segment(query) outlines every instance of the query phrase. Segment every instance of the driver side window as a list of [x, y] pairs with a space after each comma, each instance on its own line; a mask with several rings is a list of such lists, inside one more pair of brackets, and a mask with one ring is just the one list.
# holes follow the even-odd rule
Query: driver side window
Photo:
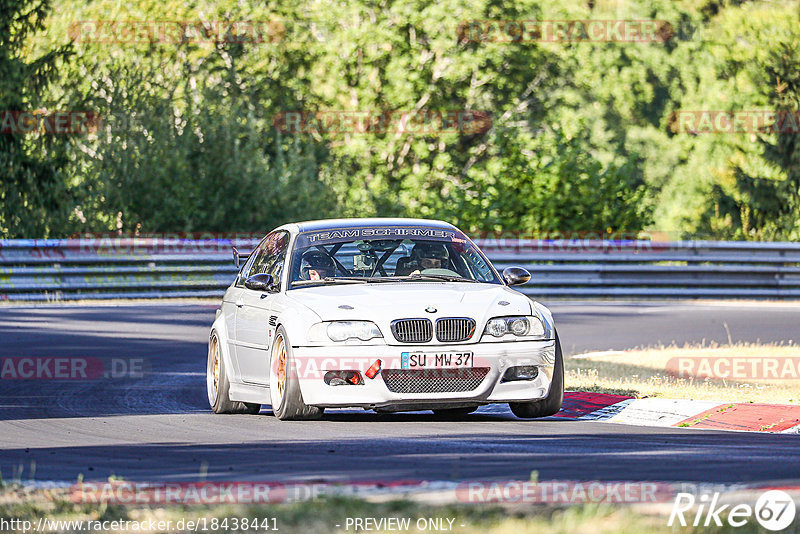
[[263, 241], [256, 251], [254, 259], [245, 275], [245, 279], [256, 274], [271, 274], [277, 287], [279, 287], [289, 241], [289, 236], [288, 232], [282, 231], [269, 234]]

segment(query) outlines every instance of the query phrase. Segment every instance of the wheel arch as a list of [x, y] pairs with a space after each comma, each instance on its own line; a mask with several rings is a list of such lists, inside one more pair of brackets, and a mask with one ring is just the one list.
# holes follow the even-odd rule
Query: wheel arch
[[[287, 347], [287, 351], [293, 354], [296, 347], [301, 346], [303, 342], [307, 339], [308, 331], [311, 325], [321, 320], [317, 314], [308, 309], [298, 309], [291, 307], [287, 307], [278, 314], [274, 328], [275, 332], [268, 354], [269, 361], [268, 362], [270, 372], [272, 372], [272, 357], [279, 328], [283, 328], [286, 335]], [[306, 386], [304, 380], [299, 380], [298, 386], [302, 395]]]
[[306, 341], [308, 334], [308, 330], [313, 324], [322, 320], [319, 316], [311, 310], [304, 307], [299, 309], [293, 306], [287, 306], [277, 313], [275, 328], [276, 334], [278, 328], [282, 326], [284, 329], [292, 347], [302, 346], [302, 342]]
[[229, 339], [226, 325], [222, 314], [220, 314], [213, 323], [209, 331], [208, 340], [209, 347], [214, 333], [216, 333], [219, 341], [220, 354], [224, 364], [229, 371], [228, 379], [231, 381], [236, 378], [234, 370], [237, 368], [233, 366], [232, 358], [229, 352]]

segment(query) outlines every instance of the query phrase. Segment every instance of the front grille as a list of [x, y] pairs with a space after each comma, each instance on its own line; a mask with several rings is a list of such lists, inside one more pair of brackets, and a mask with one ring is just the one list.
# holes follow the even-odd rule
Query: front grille
[[403, 343], [426, 343], [432, 340], [433, 330], [431, 320], [424, 319], [404, 319], [396, 320], [391, 323], [391, 330], [396, 340]]
[[436, 321], [436, 336], [438, 341], [443, 342], [458, 342], [465, 341], [471, 338], [475, 331], [476, 324], [474, 320], [469, 318], [443, 318]]
[[463, 392], [472, 391], [479, 387], [488, 374], [490, 368], [470, 368], [452, 369], [386, 369], [381, 372], [384, 381], [391, 392], [398, 393], [432, 393]]

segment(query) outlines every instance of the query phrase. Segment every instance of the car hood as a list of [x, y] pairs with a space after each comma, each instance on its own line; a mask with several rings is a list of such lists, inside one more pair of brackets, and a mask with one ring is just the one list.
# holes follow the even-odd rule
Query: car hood
[[328, 285], [295, 289], [286, 293], [289, 297], [313, 310], [323, 321], [338, 320], [371, 320], [380, 324], [386, 324], [394, 319], [426, 317], [433, 319], [441, 317], [472, 317], [480, 324], [492, 317], [507, 315], [529, 315], [534, 312], [530, 299], [508, 287], [494, 284], [454, 282], [413, 282]]

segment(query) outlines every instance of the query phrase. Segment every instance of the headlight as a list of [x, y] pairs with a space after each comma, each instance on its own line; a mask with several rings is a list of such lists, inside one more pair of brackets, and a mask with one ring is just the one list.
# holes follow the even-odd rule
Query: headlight
[[521, 338], [525, 337], [530, 338], [543, 339], [547, 338], [547, 330], [544, 324], [540, 318], [536, 316], [517, 316], [513, 317], [501, 317], [490, 319], [487, 323], [484, 334], [499, 338], [509, 335]]
[[333, 321], [331, 322], [314, 324], [309, 331], [309, 341], [322, 342], [328, 339], [337, 342], [341, 342], [353, 339], [357, 339], [363, 341], [367, 341], [374, 338], [383, 338], [381, 332], [375, 323], [368, 321]]

